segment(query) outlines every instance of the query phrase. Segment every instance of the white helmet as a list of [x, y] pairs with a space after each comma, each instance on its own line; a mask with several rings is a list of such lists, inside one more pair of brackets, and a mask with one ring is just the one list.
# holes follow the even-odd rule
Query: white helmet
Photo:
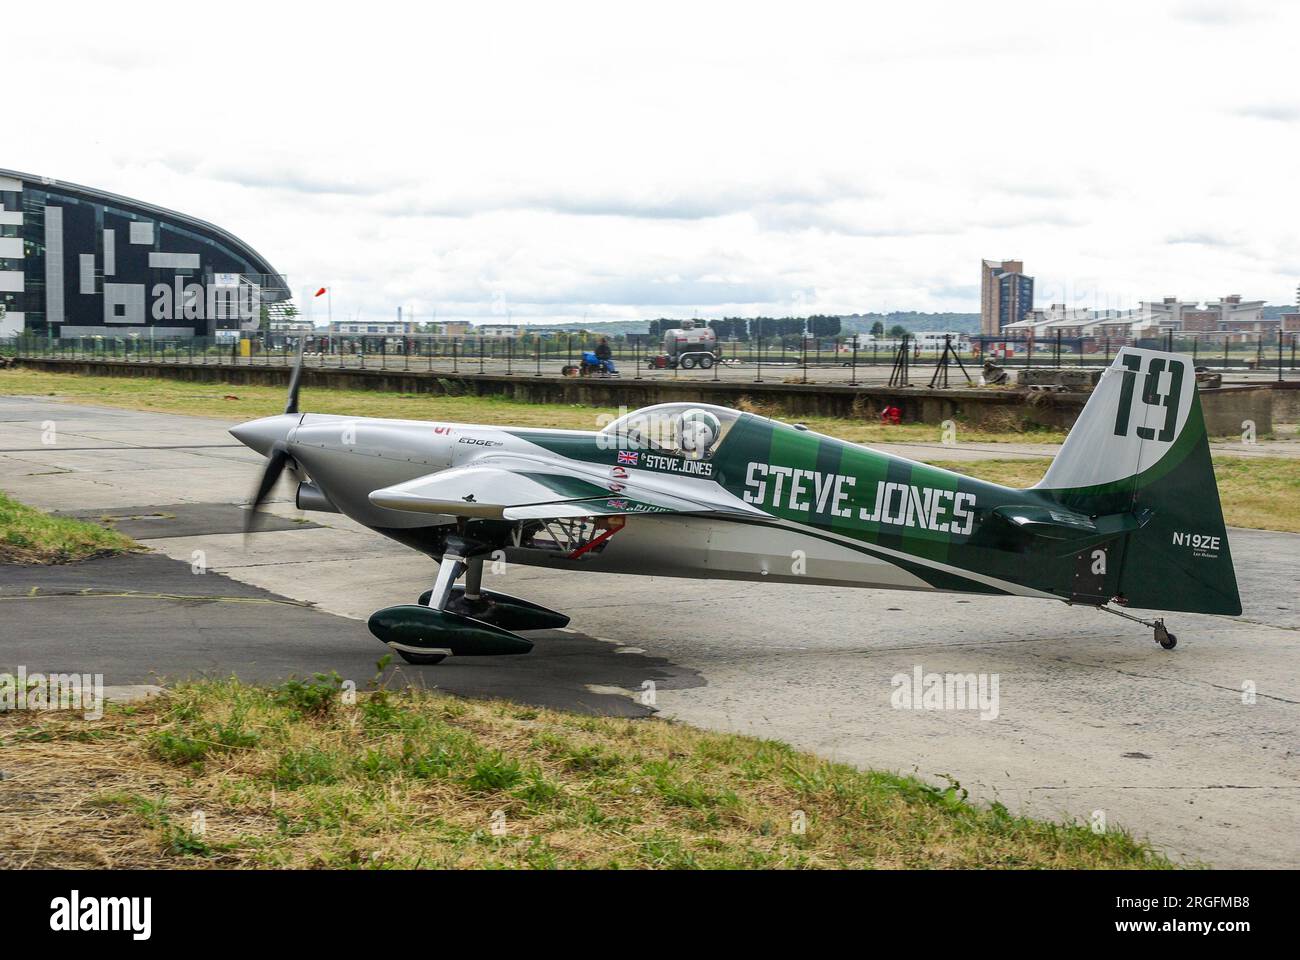
[[678, 426], [678, 436], [680, 449], [687, 455], [698, 459], [709, 455], [721, 435], [721, 424], [717, 416], [706, 410], [693, 408], [680, 415]]

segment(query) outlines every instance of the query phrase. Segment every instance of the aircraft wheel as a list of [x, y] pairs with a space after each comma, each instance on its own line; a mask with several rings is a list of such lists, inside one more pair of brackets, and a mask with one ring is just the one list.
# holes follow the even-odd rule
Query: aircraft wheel
[[1156, 620], [1154, 627], [1154, 637], [1157, 643], [1163, 648], [1167, 650], [1173, 649], [1176, 645], [1177, 639], [1175, 635], [1167, 630], [1163, 620]]
[[446, 659], [447, 654], [421, 654], [409, 653], [402, 650], [397, 650], [399, 655], [406, 663], [414, 665], [436, 665]]

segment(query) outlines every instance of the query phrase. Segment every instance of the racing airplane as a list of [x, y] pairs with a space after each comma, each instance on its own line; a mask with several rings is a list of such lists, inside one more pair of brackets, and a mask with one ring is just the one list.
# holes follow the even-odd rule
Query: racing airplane
[[435, 581], [416, 603], [384, 608], [369, 619], [370, 631], [410, 663], [433, 664], [449, 655], [526, 654], [534, 643], [517, 632], [566, 626], [567, 615], [483, 587], [484, 561], [614, 573], [1033, 597], [1110, 612], [1147, 626], [1166, 650], [1177, 643], [1161, 619], [1142, 619], [1123, 608], [1238, 615], [1241, 607], [1192, 364], [1181, 355], [1124, 346], [1103, 376], [1042, 480], [1028, 489], [1014, 489], [895, 456], [751, 413], [697, 403], [669, 403], [637, 410], [591, 432], [299, 413], [300, 358], [291, 375], [286, 412], [235, 426], [233, 437], [269, 458], [248, 510], [249, 522], [286, 469], [297, 482], [296, 503], [301, 510], [337, 512], [439, 561]]

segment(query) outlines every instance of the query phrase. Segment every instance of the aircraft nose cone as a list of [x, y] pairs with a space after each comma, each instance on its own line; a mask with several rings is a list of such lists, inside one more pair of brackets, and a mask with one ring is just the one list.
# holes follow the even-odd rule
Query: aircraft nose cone
[[272, 446], [277, 442], [286, 440], [289, 434], [301, 418], [297, 415], [278, 415], [245, 422], [230, 428], [229, 433], [240, 442], [263, 455], [269, 455]]

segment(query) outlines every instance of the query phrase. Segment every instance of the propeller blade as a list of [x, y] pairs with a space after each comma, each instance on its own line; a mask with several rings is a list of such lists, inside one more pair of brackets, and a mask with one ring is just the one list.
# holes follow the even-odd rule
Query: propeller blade
[[291, 459], [286, 447], [281, 443], [276, 443], [272, 449], [245, 517], [245, 533], [248, 533], [252, 526], [259, 507], [265, 501]]
[[299, 393], [304, 359], [305, 337], [300, 337], [298, 341], [298, 349], [295, 364], [291, 372], [286, 406], [283, 413], [290, 414], [299, 413]]

